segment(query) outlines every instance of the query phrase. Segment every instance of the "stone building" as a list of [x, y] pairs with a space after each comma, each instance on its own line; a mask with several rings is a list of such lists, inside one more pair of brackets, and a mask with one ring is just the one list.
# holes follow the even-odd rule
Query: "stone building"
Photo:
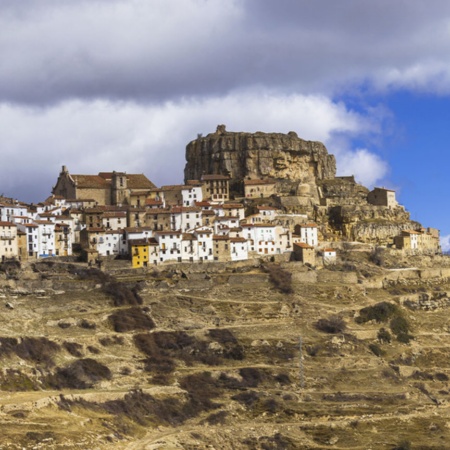
[[396, 194], [394, 190], [383, 188], [376, 187], [368, 193], [367, 197], [368, 203], [379, 206], [384, 206], [388, 208], [394, 208], [398, 206], [398, 202], [396, 200]]
[[211, 200], [213, 202], [223, 202], [229, 200], [229, 183], [230, 177], [223, 175], [203, 175], [200, 181], [202, 186], [202, 190], [203, 198]]
[[14, 223], [8, 222], [0, 222], [0, 261], [3, 261], [7, 259], [14, 258], [18, 258], [18, 246], [17, 231], [17, 227]]
[[251, 179], [249, 180], [244, 180], [244, 194], [246, 198], [260, 198], [269, 197], [277, 192], [275, 188], [276, 184], [274, 180], [266, 179]]
[[314, 267], [315, 263], [315, 252], [314, 247], [302, 242], [298, 243], [295, 243], [293, 246], [294, 257], [297, 261], [301, 261], [305, 264], [309, 264]]
[[155, 188], [155, 186], [144, 174], [127, 174], [124, 172], [101, 172], [97, 175], [73, 175], [69, 173], [66, 166], [62, 166], [62, 169], [59, 175], [55, 186], [53, 187], [52, 192], [55, 196], [60, 196], [66, 199], [73, 199], [77, 200], [92, 199], [99, 205], [113, 205], [130, 204], [130, 197], [133, 192], [147, 190]]

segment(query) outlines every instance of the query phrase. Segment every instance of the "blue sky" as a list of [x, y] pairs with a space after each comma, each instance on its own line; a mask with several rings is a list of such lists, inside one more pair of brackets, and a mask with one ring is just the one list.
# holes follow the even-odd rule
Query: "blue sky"
[[448, 124], [446, 112], [450, 105], [450, 2], [446, 0], [313, 0], [5, 0], [0, 3], [0, 155], [0, 193], [27, 201], [40, 201], [48, 196], [63, 164], [74, 174], [114, 170], [144, 173], [156, 184], [180, 183], [183, 179], [185, 145], [199, 133], [208, 134], [223, 122], [230, 131], [296, 132], [304, 139], [323, 141], [337, 159], [339, 174], [352, 174], [367, 187], [380, 186], [393, 187], [415, 221], [441, 229], [444, 249], [450, 249], [450, 227], [446, 208]]

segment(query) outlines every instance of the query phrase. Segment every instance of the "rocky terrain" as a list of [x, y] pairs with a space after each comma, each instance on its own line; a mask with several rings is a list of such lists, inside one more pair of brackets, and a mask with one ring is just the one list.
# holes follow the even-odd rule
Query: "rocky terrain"
[[277, 133], [265, 133], [231, 132], [227, 131], [224, 125], [218, 125], [216, 133], [211, 133], [204, 137], [200, 136], [195, 140], [189, 143], [186, 148], [186, 157], [185, 180], [200, 179], [203, 174], [225, 174], [231, 177], [230, 185], [231, 189], [238, 192], [243, 189], [242, 182], [245, 178], [270, 178], [278, 180], [277, 190], [281, 193], [295, 195], [300, 185], [305, 187], [309, 195], [317, 196], [316, 181], [328, 178], [334, 178], [336, 171], [336, 162], [334, 156], [329, 154], [323, 143], [303, 140], [294, 131], [287, 134]]
[[396, 252], [347, 247], [341, 251], [339, 265], [316, 271], [297, 263], [256, 261], [243, 264], [179, 265], [161, 270], [136, 271], [118, 263], [107, 266], [103, 272], [75, 263], [44, 261], [25, 266], [3, 265], [0, 274], [1, 321], [0, 346], [0, 449], [76, 448], [81, 449], [236, 449], [447, 449], [450, 436], [450, 374], [448, 309], [450, 305], [450, 265], [447, 257], [401, 259]]
[[409, 214], [401, 204], [390, 208], [369, 203], [368, 199], [369, 189], [358, 183], [352, 174], [342, 177], [336, 177], [336, 159], [321, 142], [303, 140], [294, 132], [284, 133], [255, 133], [227, 131], [225, 125], [219, 125], [215, 133], [201, 136], [189, 143], [186, 148], [185, 181], [199, 179], [205, 174], [218, 174], [230, 176], [230, 190], [232, 197], [241, 198], [244, 192], [244, 180], [249, 179], [270, 179], [275, 181], [275, 194], [269, 198], [249, 200], [245, 198], [246, 203], [260, 201], [280, 209], [287, 214], [301, 214], [318, 223], [322, 233], [322, 239], [326, 235], [329, 240], [347, 240], [386, 245], [392, 243], [393, 237], [400, 234], [402, 230], [416, 229], [422, 227], [419, 223], [411, 221]]

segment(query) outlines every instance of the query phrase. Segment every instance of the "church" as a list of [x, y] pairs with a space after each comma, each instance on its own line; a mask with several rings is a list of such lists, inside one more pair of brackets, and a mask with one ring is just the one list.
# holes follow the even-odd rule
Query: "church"
[[76, 175], [70, 174], [66, 166], [62, 166], [62, 169], [59, 175], [55, 186], [53, 187], [52, 192], [55, 196], [60, 196], [68, 200], [92, 200], [99, 205], [125, 205], [130, 204], [130, 195], [137, 192], [147, 191], [156, 187], [144, 174], [128, 174], [124, 172], [101, 172], [97, 175]]

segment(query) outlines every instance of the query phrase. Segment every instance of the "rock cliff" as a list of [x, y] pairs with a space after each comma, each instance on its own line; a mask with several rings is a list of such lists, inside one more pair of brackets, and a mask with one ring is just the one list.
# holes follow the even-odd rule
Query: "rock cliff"
[[186, 155], [185, 180], [198, 179], [204, 174], [222, 174], [231, 176], [231, 190], [242, 191], [242, 181], [247, 178], [253, 179], [262, 178], [273, 178], [280, 181], [280, 189], [287, 193], [291, 192], [295, 195], [298, 189], [303, 185], [303, 189], [309, 191], [311, 187], [315, 186], [318, 179], [334, 178], [336, 170], [336, 164], [334, 156], [329, 154], [325, 146], [319, 142], [307, 141], [299, 138], [294, 131], [287, 134], [258, 132], [254, 133], [240, 132], [227, 132], [224, 125], [219, 125], [215, 133], [211, 133], [204, 137], [199, 137], [186, 146]]

